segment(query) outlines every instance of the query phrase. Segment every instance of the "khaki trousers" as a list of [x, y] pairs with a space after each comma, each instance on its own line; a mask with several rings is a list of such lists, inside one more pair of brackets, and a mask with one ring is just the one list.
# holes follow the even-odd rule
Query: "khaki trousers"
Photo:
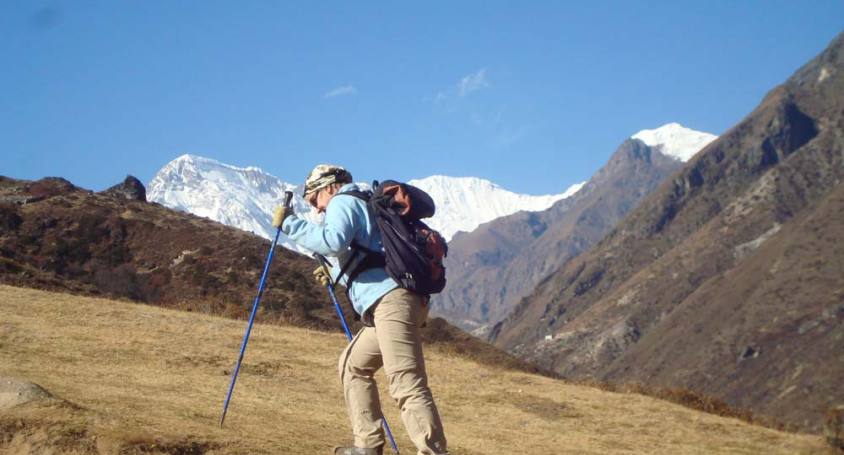
[[340, 356], [339, 371], [343, 386], [347, 410], [353, 429], [355, 447], [373, 448], [383, 445], [385, 441], [382, 425], [383, 418], [374, 373], [383, 366], [389, 382], [389, 393], [401, 410], [401, 416], [408, 435], [417, 448], [420, 455], [447, 454], [447, 445], [440, 417], [428, 385], [422, 349], [420, 328], [426, 319], [428, 310], [423, 296], [398, 288], [383, 296], [375, 306], [371, 314], [374, 327], [365, 327], [359, 331]]

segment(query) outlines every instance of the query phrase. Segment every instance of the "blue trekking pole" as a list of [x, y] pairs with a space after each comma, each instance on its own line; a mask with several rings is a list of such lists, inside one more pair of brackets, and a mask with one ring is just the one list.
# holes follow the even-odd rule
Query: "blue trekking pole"
[[[334, 285], [331, 283], [329, 271], [328, 273], [329, 265], [325, 257], [317, 253], [314, 253], [314, 257], [323, 268], [326, 274], [329, 278], [327, 288], [334, 305], [337, 314], [340, 320], [346, 335], [349, 342], [351, 342], [353, 337], [345, 319], [344, 314], [336, 295]], [[382, 416], [382, 421], [385, 432], [388, 437], [393, 449], [396, 454], [400, 453], [389, 426], [386, 418]]]
[[[249, 336], [251, 332], [261, 296], [262, 295], [275, 248], [282, 228], [278, 227], [267, 258], [260, 281], [257, 293], [254, 302], [247, 328], [243, 338], [239, 355], [235, 369], [232, 376], [220, 421], [220, 427], [222, 428], [235, 385], [239, 370], [243, 359]], [[289, 210], [291, 206], [291, 201], [294, 193], [286, 190], [284, 200], [284, 207]]]

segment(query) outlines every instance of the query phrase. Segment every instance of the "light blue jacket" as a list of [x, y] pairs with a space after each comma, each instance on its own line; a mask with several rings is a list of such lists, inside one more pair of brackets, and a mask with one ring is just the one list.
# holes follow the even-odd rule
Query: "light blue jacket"
[[[336, 279], [340, 266], [346, 263], [352, 255], [351, 245], [353, 241], [357, 244], [372, 251], [383, 251], [380, 232], [369, 212], [364, 201], [354, 196], [337, 194], [330, 200], [326, 210], [323, 224], [311, 223], [294, 215], [287, 217], [282, 225], [282, 230], [291, 240], [307, 249], [320, 254], [337, 258], [337, 262], [331, 270], [332, 279]], [[361, 315], [385, 294], [398, 287], [395, 281], [389, 277], [383, 268], [365, 270], [359, 274], [350, 287], [346, 281], [347, 276], [342, 277], [340, 283], [346, 286], [355, 311]], [[359, 189], [357, 185], [350, 183], [341, 187], [339, 193]], [[362, 259], [363, 254], [358, 254], [356, 260]]]

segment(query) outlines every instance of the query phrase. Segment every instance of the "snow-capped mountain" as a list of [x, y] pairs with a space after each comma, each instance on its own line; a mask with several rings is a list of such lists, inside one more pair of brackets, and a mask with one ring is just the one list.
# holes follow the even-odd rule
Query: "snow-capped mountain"
[[[276, 231], [271, 225], [272, 210], [283, 200], [284, 191], [294, 191], [294, 212], [314, 222], [320, 218], [301, 197], [301, 186], [287, 183], [255, 167], [239, 168], [208, 158], [185, 154], [165, 165], [154, 177], [147, 187], [147, 199], [175, 209], [212, 219], [227, 225], [251, 232], [266, 238], [272, 238]], [[576, 192], [582, 184], [574, 185], [560, 195], [534, 196], [522, 195], [505, 190], [491, 182], [481, 179], [434, 176], [409, 182], [429, 192], [437, 205], [437, 214], [427, 223], [444, 234], [448, 241], [457, 231], [471, 231], [482, 223], [520, 210], [535, 211], [547, 209], [555, 202]], [[281, 235], [280, 243], [287, 248], [308, 254]]]
[[449, 241], [458, 231], [471, 232], [481, 224], [521, 211], [541, 211], [547, 209], [557, 201], [569, 197], [578, 191], [585, 182], [572, 185], [562, 194], [535, 196], [513, 193], [487, 180], [473, 177], [451, 177], [436, 175], [429, 177], [407, 182], [422, 189], [431, 195], [437, 206], [436, 214], [427, 224], [438, 231]]
[[642, 140], [646, 145], [656, 148], [664, 154], [679, 160], [685, 162], [692, 158], [695, 154], [718, 137], [708, 133], [697, 131], [684, 127], [677, 123], [669, 123], [656, 129], [648, 130], [643, 130], [633, 135], [632, 138]]
[[[274, 237], [275, 231], [271, 224], [272, 211], [283, 199], [285, 191], [292, 191], [294, 195], [293, 205], [294, 211], [312, 219], [317, 217], [301, 196], [300, 186], [287, 183], [255, 167], [241, 168], [225, 164], [215, 160], [194, 155], [185, 154], [165, 165], [154, 177], [147, 187], [148, 200], [168, 207], [211, 219], [270, 239]], [[304, 252], [285, 238], [280, 238], [280, 243], [287, 248]]]
[[449, 245], [449, 254], [445, 261], [449, 276], [449, 285], [432, 300], [432, 311], [467, 330], [481, 329], [476, 334], [482, 335], [505, 317], [548, 276], [599, 242], [633, 209], [666, 178], [682, 168], [686, 159], [698, 151], [705, 141], [693, 139], [711, 136], [673, 124], [636, 134], [637, 138], [623, 141], [609, 159], [574, 196], [540, 212], [502, 217], [481, 226], [466, 235], [455, 236]]

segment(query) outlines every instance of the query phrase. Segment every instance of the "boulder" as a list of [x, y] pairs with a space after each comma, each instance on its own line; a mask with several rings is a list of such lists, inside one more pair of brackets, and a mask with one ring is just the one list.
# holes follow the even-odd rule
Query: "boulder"
[[5, 377], [0, 377], [0, 411], [4, 410], [26, 403], [51, 398], [51, 394], [37, 384], [23, 380]]
[[100, 193], [107, 195], [125, 199], [146, 202], [146, 191], [144, 186], [138, 179], [131, 175], [128, 175], [122, 183], [113, 186]]

